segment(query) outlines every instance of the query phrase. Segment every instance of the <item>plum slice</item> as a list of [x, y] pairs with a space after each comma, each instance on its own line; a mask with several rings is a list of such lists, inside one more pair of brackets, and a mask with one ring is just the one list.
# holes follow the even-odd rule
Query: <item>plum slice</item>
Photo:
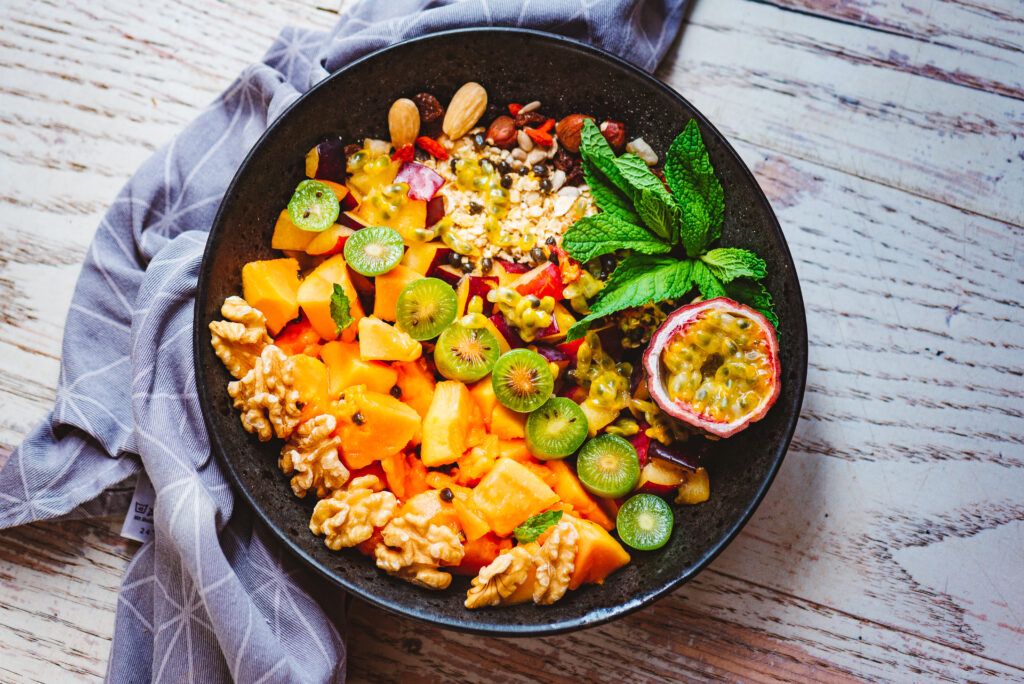
[[407, 183], [409, 187], [407, 195], [410, 199], [430, 201], [436, 193], [445, 183], [445, 179], [427, 166], [414, 162], [403, 162], [394, 179], [394, 183]]

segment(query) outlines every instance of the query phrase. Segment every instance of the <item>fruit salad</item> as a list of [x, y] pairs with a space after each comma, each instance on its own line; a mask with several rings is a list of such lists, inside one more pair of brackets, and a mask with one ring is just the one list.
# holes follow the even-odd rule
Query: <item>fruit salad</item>
[[306, 175], [274, 224], [270, 242], [280, 257], [247, 263], [241, 271], [241, 296], [229, 296], [210, 328], [213, 348], [234, 379], [227, 387], [245, 429], [262, 441], [281, 440], [279, 465], [296, 496], [316, 499], [309, 527], [331, 550], [357, 549], [386, 573], [428, 589], [447, 590], [454, 574], [469, 576], [465, 605], [469, 610], [520, 603], [551, 604], [585, 584], [602, 584], [636, 554], [654, 553], [673, 541], [673, 522], [712, 496], [702, 457], [713, 458], [714, 443], [745, 429], [765, 415], [779, 394], [778, 340], [764, 262], [749, 250], [719, 245], [726, 202], [695, 122], [689, 122], [661, 158], [641, 137], [631, 139], [624, 123], [577, 112], [550, 118], [540, 102], [493, 104], [483, 85], [467, 82], [444, 105], [430, 92], [396, 100], [388, 113], [386, 139], [326, 140], [305, 154]]

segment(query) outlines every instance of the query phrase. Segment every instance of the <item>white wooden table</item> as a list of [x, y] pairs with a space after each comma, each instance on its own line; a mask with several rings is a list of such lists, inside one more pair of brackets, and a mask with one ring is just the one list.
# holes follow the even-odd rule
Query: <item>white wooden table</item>
[[[350, 644], [352, 680], [481, 681], [498, 661], [516, 681], [638, 681], [718, 678], [732, 680], [1024, 680], [1024, 80], [1024, 2], [1009, 0], [695, 0], [691, 18], [658, 74], [709, 116], [736, 146], [769, 194], [794, 253], [806, 299], [811, 346], [807, 396], [794, 444], [769, 495], [739, 538], [698, 578], [654, 606], [612, 624], [555, 639], [487, 639], [422, 627], [356, 604]], [[135, 168], [264, 51], [283, 24], [329, 27], [337, 15], [309, 0], [187, 0], [183, 3], [71, 2], [2, 3], [0, 17], [0, 461], [47, 411], [54, 397], [63, 321], [81, 259], [104, 208]], [[105, 671], [120, 575], [137, 545], [118, 538], [119, 519], [37, 524], [0, 533], [0, 681], [98, 680]]]

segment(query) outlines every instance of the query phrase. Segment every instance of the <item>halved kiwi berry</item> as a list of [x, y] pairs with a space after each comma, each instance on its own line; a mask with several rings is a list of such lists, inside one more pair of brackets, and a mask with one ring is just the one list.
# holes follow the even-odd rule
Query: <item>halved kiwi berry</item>
[[405, 286], [397, 299], [396, 316], [397, 326], [416, 340], [423, 341], [432, 339], [438, 335], [454, 321], [457, 311], [457, 296], [452, 286], [437, 278], [423, 278], [414, 281]]
[[588, 421], [586, 415], [576, 402], [566, 397], [553, 397], [527, 417], [525, 428], [525, 442], [529, 451], [539, 459], [562, 459], [574, 453], [585, 441], [588, 433]]
[[616, 529], [621, 540], [630, 547], [643, 551], [658, 549], [665, 545], [670, 538], [673, 527], [673, 515], [670, 507], [663, 499], [653, 494], [641, 493], [632, 497], [619, 509], [616, 519]]
[[287, 206], [289, 217], [294, 225], [303, 230], [314, 232], [320, 232], [332, 226], [338, 218], [340, 213], [340, 203], [334, 191], [324, 183], [314, 180], [305, 180], [299, 183]]
[[481, 379], [491, 371], [500, 355], [499, 343], [495, 336], [486, 328], [469, 328], [457, 322], [448, 326], [440, 335], [437, 341], [434, 353], [434, 359], [438, 372], [448, 379], [466, 382], [471, 382]]
[[538, 409], [547, 401], [553, 391], [554, 379], [547, 361], [538, 353], [525, 349], [515, 349], [505, 353], [499, 358], [492, 371], [492, 384], [497, 400], [504, 406], [515, 411], [525, 413]]
[[630, 442], [620, 436], [606, 433], [593, 438], [583, 446], [577, 459], [577, 474], [584, 487], [593, 494], [607, 498], [616, 498], [626, 495], [635, 488], [639, 481], [640, 469], [638, 457], [635, 449]]
[[404, 253], [404, 244], [401, 235], [393, 229], [385, 226], [368, 226], [358, 230], [347, 239], [343, 249], [344, 259], [353, 270], [365, 276], [377, 276], [388, 272], [400, 262]]

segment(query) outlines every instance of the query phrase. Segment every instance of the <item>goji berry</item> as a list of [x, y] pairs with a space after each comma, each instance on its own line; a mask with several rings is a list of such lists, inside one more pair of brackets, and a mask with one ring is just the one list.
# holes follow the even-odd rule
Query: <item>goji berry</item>
[[416, 145], [439, 160], [443, 161], [449, 158], [448, 152], [435, 140], [429, 137], [421, 136], [414, 141]]

